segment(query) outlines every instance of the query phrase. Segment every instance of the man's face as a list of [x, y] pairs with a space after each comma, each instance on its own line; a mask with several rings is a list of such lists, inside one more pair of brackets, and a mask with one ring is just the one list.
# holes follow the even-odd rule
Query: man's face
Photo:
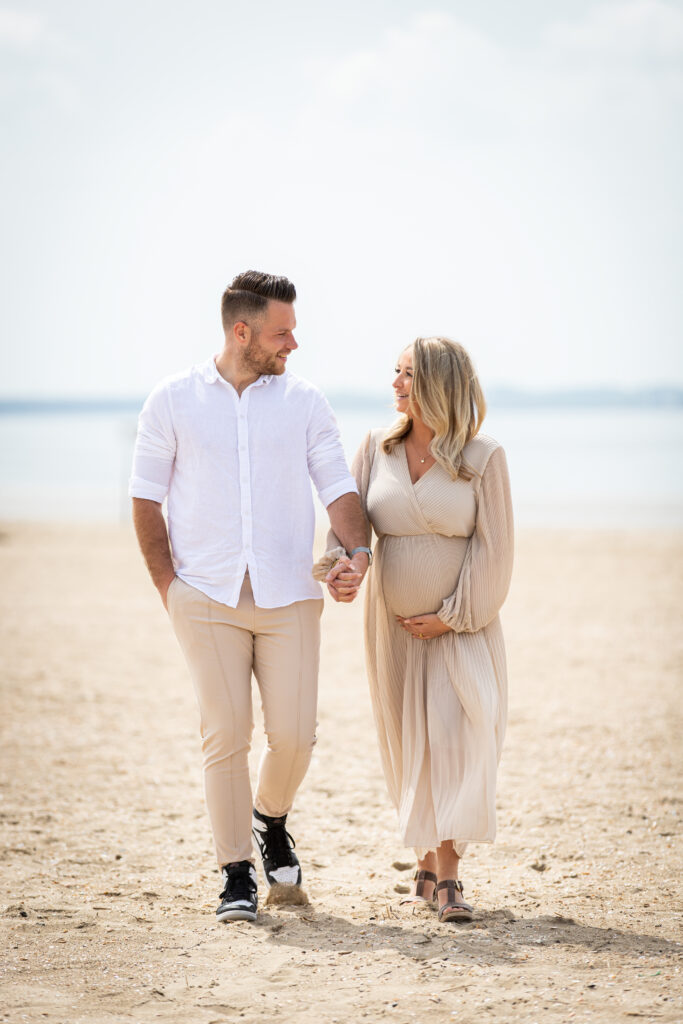
[[269, 301], [262, 319], [251, 324], [251, 336], [242, 355], [242, 361], [245, 368], [254, 373], [279, 375], [284, 372], [288, 355], [298, 347], [293, 332], [296, 326], [296, 320], [293, 304], [274, 300]]

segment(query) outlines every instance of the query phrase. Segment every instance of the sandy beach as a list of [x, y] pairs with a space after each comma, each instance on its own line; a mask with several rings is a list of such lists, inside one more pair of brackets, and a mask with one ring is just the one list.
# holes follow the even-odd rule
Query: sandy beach
[[[324, 614], [318, 746], [290, 820], [311, 905], [293, 908], [262, 905], [257, 924], [218, 925], [213, 918], [219, 887], [201, 784], [197, 710], [184, 661], [128, 528], [4, 524], [0, 533], [2, 702], [1, 798], [2, 846], [2, 961], [0, 1021], [17, 1022], [352, 1022], [657, 1021], [681, 1021], [681, 792], [683, 534], [618, 532], [519, 532], [513, 586], [503, 614], [510, 675], [510, 726], [499, 775], [497, 842], [473, 848], [461, 867], [467, 897], [477, 908], [472, 924], [440, 925], [433, 911], [399, 907], [415, 858], [402, 847], [381, 776], [363, 664], [360, 601], [349, 608], [328, 603]], [[258, 712], [252, 765], [263, 744]]]

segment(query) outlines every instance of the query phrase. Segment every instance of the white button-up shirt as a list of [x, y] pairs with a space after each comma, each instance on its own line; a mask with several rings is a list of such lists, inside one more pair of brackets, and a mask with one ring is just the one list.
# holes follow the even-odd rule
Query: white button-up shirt
[[182, 580], [219, 602], [236, 608], [247, 567], [257, 607], [272, 608], [322, 596], [311, 574], [315, 516], [310, 479], [325, 507], [345, 493], [358, 491], [347, 467], [334, 414], [322, 393], [310, 383], [290, 373], [261, 376], [240, 395], [220, 376], [213, 359], [163, 381], [151, 392], [140, 414], [129, 495], [167, 504], [168, 527], [175, 572]]

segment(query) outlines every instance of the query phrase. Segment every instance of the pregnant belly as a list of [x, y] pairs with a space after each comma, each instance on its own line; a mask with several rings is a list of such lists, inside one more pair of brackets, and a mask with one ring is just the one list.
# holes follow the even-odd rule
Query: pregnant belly
[[398, 537], [386, 535], [379, 540], [376, 552], [377, 582], [390, 614], [409, 616], [438, 611], [444, 598], [453, 592], [456, 586], [467, 548], [468, 538], [449, 538], [435, 534]]

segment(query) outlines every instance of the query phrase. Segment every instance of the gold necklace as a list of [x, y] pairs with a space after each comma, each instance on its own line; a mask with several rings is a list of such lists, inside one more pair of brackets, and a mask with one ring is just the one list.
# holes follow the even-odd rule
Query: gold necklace
[[[426, 458], [431, 456], [433, 457], [431, 452], [428, 449], [424, 457], [420, 458], [419, 454], [416, 449], [416, 454], [418, 457], [421, 464], [425, 464]], [[416, 448], [415, 443], [414, 441], [412, 444], [412, 448]]]

